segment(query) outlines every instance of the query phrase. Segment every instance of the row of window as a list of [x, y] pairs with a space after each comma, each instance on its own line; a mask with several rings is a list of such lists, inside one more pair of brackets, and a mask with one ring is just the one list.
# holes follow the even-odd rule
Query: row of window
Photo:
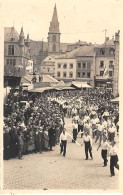
[[91, 72], [77, 72], [77, 77], [80, 78], [90, 78], [91, 76]]
[[89, 69], [90, 71], [91, 67], [91, 63], [89, 61], [88, 63], [84, 62], [83, 63], [79, 62], [78, 65], [78, 69], [82, 69], [81, 68], [85, 69]]
[[[114, 48], [110, 48], [108, 52], [109, 52], [109, 55], [114, 55], [115, 53], [115, 49]], [[100, 55], [105, 55], [106, 51], [104, 48], [101, 48], [100, 51]]]
[[[73, 78], [73, 72], [69, 72], [69, 78]], [[63, 78], [66, 78], [67, 76], [67, 72], [63, 72]], [[61, 77], [61, 72], [57, 72], [57, 77]]]
[[16, 59], [6, 59], [6, 65], [11, 65], [15, 66], [16, 64]]
[[52, 71], [54, 70], [55, 72], [55, 68], [53, 68], [53, 70], [52, 69], [43, 67], [43, 70], [47, 70], [48, 72], [51, 71]]
[[[109, 77], [112, 77], [113, 75], [113, 71], [109, 71]], [[100, 76], [103, 76], [104, 75], [104, 71], [100, 71]]]
[[[58, 70], [59, 69], [61, 68], [61, 64], [59, 62], [57, 65]], [[70, 70], [71, 69], [73, 68], [73, 64], [71, 62], [69, 65]], [[67, 63], [63, 64], [63, 68], [66, 69], [67, 68], [67, 64], [65, 64]]]
[[[100, 68], [104, 68], [104, 61], [100, 61]], [[112, 68], [113, 66], [113, 61], [109, 61], [109, 68]]]

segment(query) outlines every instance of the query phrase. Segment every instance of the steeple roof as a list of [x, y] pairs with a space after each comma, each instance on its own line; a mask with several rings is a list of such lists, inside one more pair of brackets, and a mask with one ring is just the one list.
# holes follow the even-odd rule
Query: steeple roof
[[58, 18], [57, 13], [56, 3], [54, 9], [54, 10], [52, 18], [52, 21], [50, 22], [49, 33], [60, 33], [59, 26]]
[[24, 36], [23, 27], [21, 27], [20, 37], [24, 38]]

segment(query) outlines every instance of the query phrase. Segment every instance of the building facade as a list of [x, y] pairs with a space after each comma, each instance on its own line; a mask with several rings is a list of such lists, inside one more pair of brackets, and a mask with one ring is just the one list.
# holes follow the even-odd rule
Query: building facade
[[29, 35], [27, 35], [27, 39], [25, 39], [24, 35], [23, 28], [21, 28], [20, 36], [18, 33], [15, 29], [14, 27], [5, 27], [4, 32], [4, 69], [5, 75], [9, 75], [22, 76], [26, 74], [26, 68], [28, 65], [28, 61], [29, 61], [31, 56], [30, 55], [30, 44]]
[[41, 74], [50, 75], [54, 77], [55, 73], [55, 58], [52, 56], [47, 56], [42, 62], [40, 66], [40, 74], [43, 75]]
[[113, 93], [114, 97], [118, 96], [119, 94], [119, 54], [120, 40], [120, 32], [119, 30], [116, 34], [115, 32], [115, 59], [114, 64], [115, 64], [114, 69], [114, 73], [113, 88]]
[[95, 62], [95, 57], [93, 56], [90, 56], [86, 57], [77, 57], [77, 61], [76, 76], [76, 80], [84, 82], [88, 82], [86, 83], [94, 87], [94, 74], [95, 76], [94, 72], [95, 66], [94, 60]]
[[104, 44], [97, 47], [95, 47], [96, 57], [95, 63], [96, 69], [96, 75], [99, 76], [103, 76], [104, 72], [105, 67], [106, 68], [108, 72], [108, 77], [113, 77], [114, 75], [114, 68], [115, 52], [115, 48], [114, 39], [110, 40], [109, 39], [107, 36], [105, 43]]
[[58, 80], [69, 81], [76, 80], [76, 59], [71, 58], [73, 59], [62, 57], [58, 57], [56, 58], [55, 59], [55, 78]]

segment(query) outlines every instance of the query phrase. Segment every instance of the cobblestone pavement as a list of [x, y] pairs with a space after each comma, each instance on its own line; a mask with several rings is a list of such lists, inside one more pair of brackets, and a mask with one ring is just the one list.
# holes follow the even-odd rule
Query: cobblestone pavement
[[[57, 189], [96, 189], [105, 190], [118, 189], [119, 179], [119, 172], [115, 169], [116, 177], [110, 177], [110, 172], [109, 161], [107, 167], [103, 167], [103, 162], [101, 156], [101, 151], [96, 152], [97, 144], [93, 143], [93, 155], [94, 159], [92, 160], [85, 161], [84, 147], [82, 147], [76, 144], [71, 142], [71, 138], [68, 139], [66, 158], [59, 154], [60, 149], [59, 145], [53, 147], [54, 151], [50, 152], [45, 152], [42, 154], [32, 154], [23, 156], [23, 160], [13, 159], [7, 160], [9, 161], [4, 161], [4, 188], [5, 190], [9, 189], [14, 190], [24, 189], [31, 190], [31, 189], [35, 190], [39, 190], [44, 189], [44, 190]], [[67, 132], [72, 135], [71, 119], [65, 119], [66, 123]], [[80, 144], [82, 141], [79, 134], [77, 140]]]

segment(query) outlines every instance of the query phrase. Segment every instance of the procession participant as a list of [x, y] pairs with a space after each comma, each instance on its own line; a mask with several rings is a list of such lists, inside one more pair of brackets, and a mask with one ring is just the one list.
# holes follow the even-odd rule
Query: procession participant
[[84, 123], [84, 116], [81, 116], [78, 121], [78, 134], [81, 130], [81, 139], [83, 135]]
[[114, 139], [116, 132], [116, 128], [113, 123], [112, 121], [111, 124], [108, 129], [108, 139], [110, 142], [115, 140]]
[[100, 142], [98, 147], [97, 150], [98, 151], [101, 145], [101, 155], [104, 161], [104, 163], [103, 167], [106, 167], [107, 165], [107, 161], [108, 163], [107, 157], [109, 150], [109, 142], [108, 144], [107, 139], [104, 135], [103, 138], [101, 142]]
[[84, 160], [88, 160], [88, 151], [89, 151], [91, 159], [93, 159], [92, 152], [92, 139], [88, 134], [86, 131], [85, 134], [83, 136], [83, 142], [82, 146], [84, 143], [85, 147], [85, 151], [86, 159]]
[[65, 127], [60, 135], [60, 148], [61, 146], [60, 155], [63, 151], [63, 155], [65, 158], [66, 153], [67, 139], [67, 135]]
[[97, 120], [96, 115], [93, 115], [93, 117], [90, 122], [91, 122], [92, 126], [93, 139], [96, 135], [97, 133], [97, 125], [98, 121]]
[[111, 176], [110, 174], [111, 178], [113, 176], [115, 176], [114, 167], [118, 169], [119, 171], [118, 158], [118, 150], [116, 146], [116, 142], [114, 141], [111, 142], [111, 147], [109, 152], [110, 156], [110, 170]]
[[97, 133], [95, 143], [96, 143], [99, 138], [99, 144], [101, 142], [103, 133], [104, 131], [104, 126], [102, 121], [101, 119], [99, 124], [97, 124]]
[[72, 108], [72, 112], [71, 113], [73, 118], [77, 113], [77, 110], [75, 106]]
[[92, 138], [92, 125], [89, 121], [88, 119], [86, 122], [84, 118], [85, 123], [84, 121], [84, 130], [83, 128], [84, 132], [85, 134], [87, 132]]
[[103, 117], [106, 121], [109, 116], [109, 113], [107, 108], [106, 107], [105, 111], [102, 116], [103, 116]]
[[67, 108], [67, 117], [70, 118], [71, 117], [71, 113], [72, 109], [70, 103]]
[[75, 142], [77, 138], [78, 125], [76, 120], [74, 120], [72, 125], [73, 131], [73, 136], [72, 143], [76, 143]]

